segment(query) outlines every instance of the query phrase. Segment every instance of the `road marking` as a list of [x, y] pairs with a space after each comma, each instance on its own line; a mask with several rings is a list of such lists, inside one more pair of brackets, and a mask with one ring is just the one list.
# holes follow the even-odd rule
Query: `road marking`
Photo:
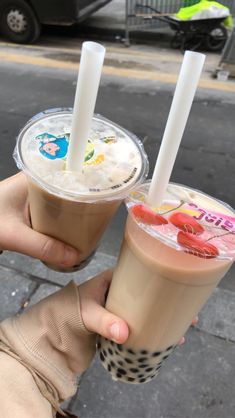
[[[172, 57], [172, 52], [170, 55], [157, 49], [152, 52], [148, 51], [143, 51], [124, 47], [123, 48], [110, 46], [103, 43], [107, 50], [107, 53], [113, 53], [127, 56], [131, 56], [139, 58], [152, 58], [156, 59], [156, 57], [161, 57], [161, 60], [166, 61], [177, 62], [181, 63], [183, 55], [182, 54], [176, 55], [176, 52]], [[44, 50], [56, 52], [61, 53], [77, 53], [79, 57], [81, 52], [81, 48], [82, 40], [78, 44], [74, 44], [69, 48], [60, 48], [52, 46], [42, 45], [24, 45], [24, 49], [32, 51], [33, 50], [38, 50], [43, 52]], [[0, 42], [0, 47], [7, 47], [15, 50], [15, 46], [11, 43], [5, 42]]]
[[17, 63], [22, 64], [28, 64], [30, 65], [43, 67], [50, 68], [64, 69], [75, 70], [79, 67], [79, 64], [73, 63], [69, 61], [59, 61], [48, 58], [31, 56], [30, 55], [16, 54], [11, 54], [4, 52], [0, 52], [0, 59], [5, 61]]
[[[108, 66], [104, 66], [102, 72], [104, 75], [115, 76], [119, 77], [143, 80], [160, 82], [170, 84], [175, 84], [177, 80], [177, 74], [169, 74], [156, 71], [152, 71], [136, 70], [133, 69]], [[0, 60], [17, 63], [25, 65], [25, 64], [47, 68], [63, 69], [77, 71], [79, 67], [79, 63], [74, 63], [70, 61], [66, 61], [54, 60], [49, 58], [41, 57], [33, 57], [28, 55], [18, 54], [12, 54], [5, 52], [0, 52]], [[235, 83], [229, 81], [225, 82], [221, 82], [217, 80], [211, 80], [203, 78], [199, 81], [199, 86], [204, 89], [209, 89], [222, 91], [227, 92], [235, 92]]]

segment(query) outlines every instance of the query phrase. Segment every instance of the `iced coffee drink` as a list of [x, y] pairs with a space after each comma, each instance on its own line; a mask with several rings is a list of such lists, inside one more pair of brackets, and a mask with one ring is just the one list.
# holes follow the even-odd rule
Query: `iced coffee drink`
[[[141, 182], [147, 173], [148, 165], [146, 156], [141, 143], [136, 137], [115, 124], [99, 116], [94, 116], [84, 159], [83, 170], [76, 172], [66, 170], [66, 159], [68, 150], [72, 120], [72, 109], [59, 109], [41, 113], [28, 122], [19, 135], [15, 155], [18, 167], [24, 170], [28, 178], [30, 211], [32, 226], [36, 231], [52, 236], [78, 249], [81, 255], [80, 264], [69, 271], [84, 267], [91, 258], [95, 251], [106, 227], [122, 201], [135, 184]], [[57, 270], [57, 266], [49, 266], [53, 268]]]
[[170, 355], [213, 290], [229, 269], [235, 256], [235, 212], [225, 204], [190, 188], [174, 184], [169, 184], [164, 200], [160, 208], [149, 207], [145, 202], [148, 193], [149, 183], [145, 183], [127, 199], [128, 215], [124, 240], [106, 304], [108, 310], [127, 321], [130, 331], [129, 337], [125, 344], [120, 345], [101, 337], [98, 342], [99, 355], [103, 365], [111, 374], [113, 378], [130, 383], [146, 383], [157, 375], [164, 360]]

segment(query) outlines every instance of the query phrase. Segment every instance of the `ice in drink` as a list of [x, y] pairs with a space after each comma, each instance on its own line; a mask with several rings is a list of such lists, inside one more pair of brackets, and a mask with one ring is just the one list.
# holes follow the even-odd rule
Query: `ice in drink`
[[109, 293], [106, 305], [108, 310], [126, 320], [130, 329], [130, 335], [126, 343], [121, 345], [103, 338], [99, 338], [98, 345], [99, 355], [103, 365], [111, 374], [113, 378], [130, 383], [146, 383], [158, 374], [163, 361], [170, 355], [213, 290], [229, 269], [233, 261], [235, 253], [235, 213], [227, 205], [200, 192], [180, 185], [170, 184], [162, 206], [158, 211], [145, 205], [149, 182], [142, 186], [127, 199], [128, 216], [122, 248]]
[[[135, 184], [141, 182], [147, 173], [148, 165], [147, 158], [141, 143], [135, 136], [108, 120], [99, 116], [94, 116], [82, 171], [74, 172], [66, 170], [66, 160], [72, 122], [72, 109], [58, 109], [44, 112], [38, 115], [28, 122], [19, 135], [15, 152], [15, 158], [19, 168], [24, 170], [28, 177], [30, 211], [32, 226], [35, 230], [61, 240], [78, 249], [81, 254], [80, 264], [72, 269], [65, 269], [69, 271], [84, 267], [92, 257], [109, 222], [124, 198]], [[57, 270], [57, 266], [49, 266], [53, 268]]]

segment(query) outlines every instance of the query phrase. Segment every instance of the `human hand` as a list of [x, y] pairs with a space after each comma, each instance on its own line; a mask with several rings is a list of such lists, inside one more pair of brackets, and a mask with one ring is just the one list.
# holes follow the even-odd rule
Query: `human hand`
[[[128, 327], [125, 321], [112, 314], [103, 307], [105, 303], [105, 297], [111, 283], [113, 271], [111, 270], [107, 270], [94, 278], [86, 282], [79, 286], [79, 291], [81, 302], [81, 312], [85, 326], [90, 331], [101, 335], [120, 344], [124, 343], [127, 340], [129, 333]], [[179, 347], [185, 343], [185, 337], [182, 337], [178, 343]], [[196, 325], [198, 321], [198, 317], [195, 317], [192, 322], [192, 326]]]
[[78, 263], [79, 257], [79, 252], [75, 249], [66, 244], [55, 239], [35, 231], [31, 228], [30, 223], [27, 182], [25, 175], [21, 172], [0, 182], [0, 249], [14, 251], [22, 253], [39, 259], [50, 264], [56, 265], [60, 267], [69, 267]]
[[96, 333], [117, 343], [122, 344], [127, 340], [129, 333], [128, 327], [125, 321], [109, 312], [103, 307], [105, 303], [105, 298], [112, 280], [113, 270], [107, 270], [90, 280], [80, 285], [79, 289], [81, 312], [84, 324], [88, 331]]
[[[193, 322], [192, 320], [191, 326], [194, 326], [198, 323], [199, 319], [197, 315], [195, 318], [194, 316]], [[186, 340], [184, 336], [183, 336], [178, 343], [178, 346], [180, 346], [184, 344]]]

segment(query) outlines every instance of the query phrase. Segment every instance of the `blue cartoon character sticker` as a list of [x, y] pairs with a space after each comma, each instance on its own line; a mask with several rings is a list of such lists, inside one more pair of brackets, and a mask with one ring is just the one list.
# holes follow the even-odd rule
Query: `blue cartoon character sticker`
[[[39, 152], [45, 157], [51, 160], [60, 159], [65, 159], [66, 155], [67, 155], [68, 149], [69, 144], [70, 134], [68, 133], [61, 135], [56, 136], [46, 132], [35, 137], [39, 144]], [[105, 155], [102, 153], [96, 153], [94, 144], [89, 138], [88, 140], [85, 154], [84, 163], [87, 165], [97, 165], [102, 163], [105, 159]], [[111, 135], [110, 136], [102, 137], [100, 141], [109, 145], [117, 142], [116, 136]]]
[[68, 149], [69, 138], [69, 134], [67, 134], [56, 136], [53, 135], [48, 133], [44, 133], [37, 136], [36, 139], [39, 143], [39, 150], [42, 155], [47, 158], [51, 160], [60, 159], [62, 159], [66, 157]]

